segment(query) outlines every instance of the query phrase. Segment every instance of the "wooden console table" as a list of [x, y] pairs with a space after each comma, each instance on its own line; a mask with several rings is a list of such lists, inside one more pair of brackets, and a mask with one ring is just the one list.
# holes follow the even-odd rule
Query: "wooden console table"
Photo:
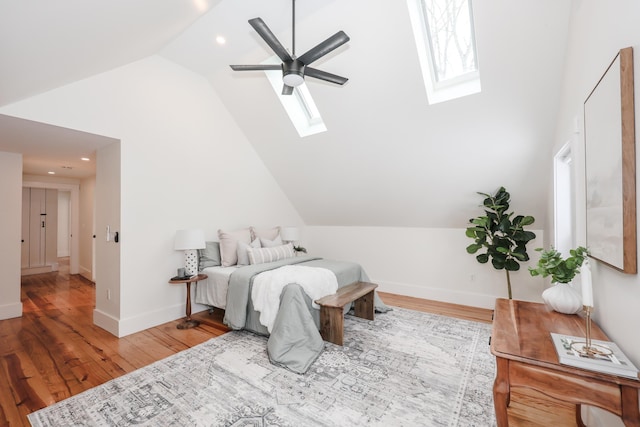
[[[543, 304], [503, 299], [497, 299], [494, 315], [491, 344], [491, 353], [496, 356], [497, 371], [493, 389], [495, 410], [498, 427], [509, 426], [507, 411], [510, 401], [510, 388], [522, 387], [536, 390], [550, 397], [576, 405], [576, 421], [579, 426], [584, 426], [580, 412], [580, 405], [585, 404], [599, 407], [620, 416], [626, 426], [640, 427], [640, 415], [638, 396], [640, 381], [623, 377], [577, 368], [560, 364], [550, 334], [552, 332], [575, 336], [585, 336], [585, 320], [582, 316], [560, 314], [549, 309]], [[596, 324], [592, 322], [592, 339], [610, 340]]]

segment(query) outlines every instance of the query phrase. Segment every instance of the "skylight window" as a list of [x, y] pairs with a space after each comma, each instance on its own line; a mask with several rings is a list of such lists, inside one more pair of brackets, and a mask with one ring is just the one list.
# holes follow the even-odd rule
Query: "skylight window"
[[[266, 70], [265, 73], [279, 99], [298, 133], [300, 137], [303, 137], [327, 131], [327, 129], [308, 89], [305, 83], [295, 87], [292, 95], [281, 95], [283, 85], [282, 76], [282, 72], [278, 70]], [[272, 63], [279, 64], [280, 60], [275, 56], [262, 63]]]
[[407, 0], [415, 39], [429, 103], [432, 104], [449, 100], [480, 92], [481, 89], [473, 23], [473, 17], [471, 0]]

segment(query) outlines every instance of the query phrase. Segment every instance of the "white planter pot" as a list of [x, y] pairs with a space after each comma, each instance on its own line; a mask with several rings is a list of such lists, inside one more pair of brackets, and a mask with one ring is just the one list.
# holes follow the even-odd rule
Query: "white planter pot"
[[569, 283], [558, 283], [547, 289], [542, 293], [542, 297], [545, 303], [555, 311], [566, 314], [574, 314], [580, 311], [583, 308], [581, 294], [573, 288]]

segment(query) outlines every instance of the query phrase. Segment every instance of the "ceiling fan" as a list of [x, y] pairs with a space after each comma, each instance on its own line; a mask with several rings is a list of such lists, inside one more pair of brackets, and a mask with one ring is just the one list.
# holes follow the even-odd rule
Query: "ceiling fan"
[[306, 52], [301, 57], [296, 57], [295, 52], [295, 0], [292, 0], [292, 50], [290, 55], [260, 17], [248, 21], [249, 23], [277, 55], [281, 60], [283, 64], [235, 65], [229, 65], [235, 71], [282, 70], [284, 87], [283, 85], [282, 95], [291, 95], [295, 86], [302, 84], [305, 76], [311, 77], [341, 85], [347, 82], [347, 78], [309, 67], [310, 64], [351, 40], [345, 33], [340, 31]]

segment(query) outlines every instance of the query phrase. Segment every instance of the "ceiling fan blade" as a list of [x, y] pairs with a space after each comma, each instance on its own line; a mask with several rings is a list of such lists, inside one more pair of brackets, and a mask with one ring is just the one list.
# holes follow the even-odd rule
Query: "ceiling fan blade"
[[293, 93], [294, 87], [284, 84], [283, 87], [282, 91], [282, 95], [290, 95]]
[[255, 18], [248, 21], [255, 30], [263, 39], [277, 55], [283, 62], [292, 60], [291, 56], [271, 31], [261, 18]]
[[313, 68], [309, 67], [305, 67], [305, 76], [311, 77], [337, 84], [342, 85], [348, 81], [348, 78], [343, 77]]
[[349, 41], [350, 39], [344, 31], [340, 31], [335, 34], [311, 49], [298, 58], [303, 64], [308, 65], [323, 56], [327, 54]]
[[282, 66], [278, 64], [260, 64], [256, 65], [229, 65], [235, 71], [241, 71], [262, 70], [281, 70]]

